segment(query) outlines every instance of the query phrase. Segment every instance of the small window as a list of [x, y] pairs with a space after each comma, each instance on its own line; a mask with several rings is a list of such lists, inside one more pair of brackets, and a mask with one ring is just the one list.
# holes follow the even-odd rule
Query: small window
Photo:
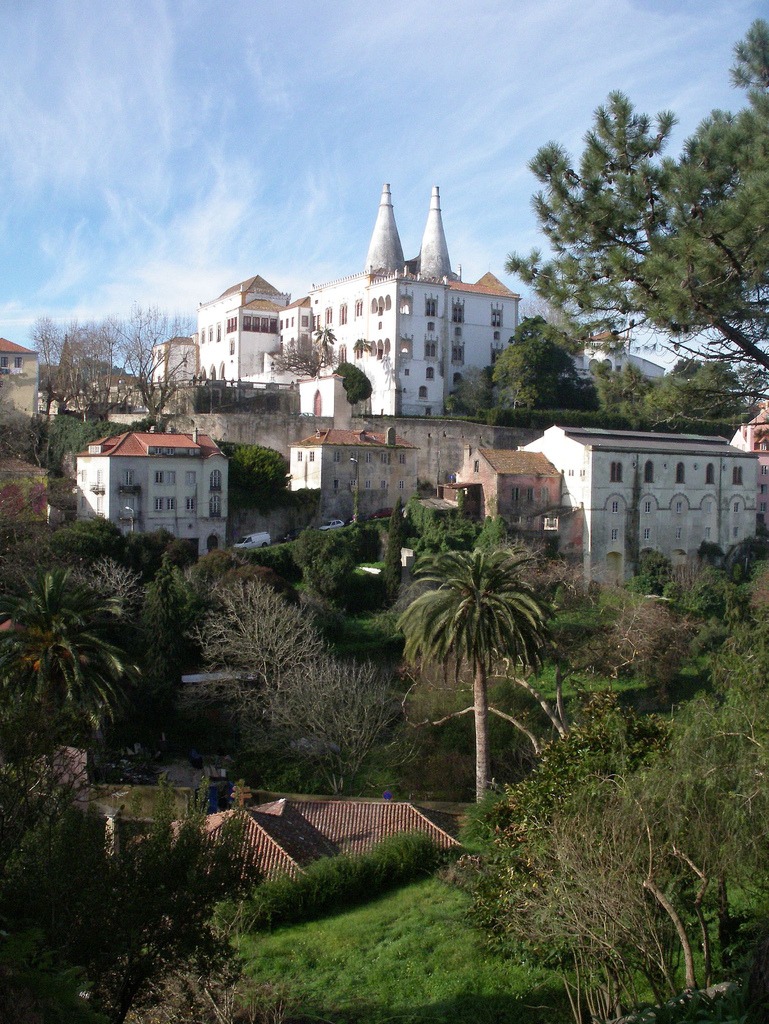
[[706, 539], [710, 539], [711, 535], [711, 528], [706, 526], [705, 531], [705, 537]]
[[420, 399], [427, 399], [427, 386], [420, 386], [418, 394]]
[[611, 513], [615, 514], [619, 512], [619, 504], [616, 500], [612, 502], [611, 509]]
[[644, 502], [644, 513], [648, 514], [651, 513], [652, 509], [652, 503], [649, 499]]
[[645, 464], [644, 469], [644, 482], [649, 483], [654, 481], [654, 466], [652, 461], [648, 460]]
[[191, 496], [185, 497], [185, 505], [186, 511], [195, 511], [195, 498]]
[[714, 467], [712, 463], [706, 466], [706, 470], [705, 481], [706, 484], [714, 484]]
[[643, 532], [643, 539], [645, 540], [649, 540], [650, 538], [650, 528], [645, 528]]
[[334, 478], [333, 483], [333, 489], [334, 491], [338, 491], [339, 487], [339, 480]]
[[221, 471], [217, 470], [213, 470], [210, 475], [210, 490], [221, 490]]
[[155, 471], [154, 480], [156, 484], [163, 484], [163, 471]]
[[733, 511], [734, 513], [738, 513], [740, 509], [740, 507], [739, 502], [734, 502], [733, 505]]
[[176, 506], [176, 501], [175, 497], [170, 497], [166, 499], [166, 506], [169, 511], [175, 510]]
[[427, 380], [434, 380], [434, 367], [427, 367], [425, 376]]
[[367, 463], [371, 463], [372, 461], [372, 454], [370, 451], [365, 453], [365, 462]]
[[337, 450], [336, 449], [333, 453], [333, 462], [338, 464], [341, 460], [341, 453]]
[[156, 497], [154, 500], [154, 507], [155, 511], [162, 511], [163, 507], [163, 499], [160, 497]]
[[209, 500], [209, 517], [219, 517], [221, 514], [221, 500], [218, 494], [213, 494]]
[[387, 489], [387, 481], [383, 479], [380, 482], [380, 489], [385, 490]]
[[682, 531], [681, 527], [677, 527], [675, 533], [675, 539], [680, 540], [682, 535]]
[[315, 451], [310, 451], [309, 454], [309, 462], [314, 462], [315, 460]]
[[195, 485], [196, 481], [196, 471], [186, 471], [185, 476], [185, 483], [188, 485]]
[[743, 481], [743, 474], [741, 466], [735, 466], [733, 469], [733, 484], [738, 485], [742, 485]]
[[679, 462], [676, 466], [676, 483], [685, 483], [685, 466], [683, 462]]
[[676, 514], [681, 514], [683, 508], [682, 501], [677, 501], [675, 505], [675, 510]]
[[371, 482], [368, 478], [366, 481], [365, 479], [365, 489], [370, 489], [371, 487]]
[[296, 456], [297, 458], [297, 462], [300, 463], [303, 461], [303, 453], [302, 451], [298, 451]]
[[610, 482], [622, 482], [622, 462], [611, 462], [610, 469]]
[[399, 462], [401, 465], [405, 465], [406, 461], [406, 457], [405, 453], [400, 453], [399, 456]]
[[474, 463], [474, 473], [479, 473], [480, 465], [479, 460], [475, 460]]
[[619, 533], [618, 528], [612, 528], [611, 533], [611, 540], [613, 541], [617, 541], [618, 539], [618, 535]]

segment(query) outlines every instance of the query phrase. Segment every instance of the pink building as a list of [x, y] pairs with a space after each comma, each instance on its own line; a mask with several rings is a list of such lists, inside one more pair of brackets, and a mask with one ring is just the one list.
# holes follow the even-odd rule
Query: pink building
[[746, 424], [741, 425], [731, 441], [733, 446], [742, 450], [755, 453], [758, 460], [758, 492], [756, 498], [756, 520], [758, 524], [766, 524], [767, 506], [769, 499], [769, 401], [762, 401], [759, 405], [759, 411], [755, 417]]

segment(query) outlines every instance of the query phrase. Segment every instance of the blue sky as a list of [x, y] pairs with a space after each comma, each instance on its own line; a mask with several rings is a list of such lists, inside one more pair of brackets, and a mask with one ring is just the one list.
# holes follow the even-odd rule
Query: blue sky
[[476, 0], [472, 3], [392, 0], [377, 6], [339, 0], [227, 0], [0, 0], [0, 335], [25, 345], [37, 316], [86, 319], [127, 314], [133, 301], [192, 316], [199, 304], [256, 272], [297, 299], [312, 285], [362, 270], [383, 181], [391, 182], [395, 213], [406, 257], [418, 252], [433, 183], [441, 187], [444, 224], [453, 265], [472, 282], [489, 270], [520, 291], [520, 282], [503, 274], [506, 253], [541, 244], [529, 201], [536, 184], [526, 165], [539, 146], [553, 138], [577, 154], [594, 109], [612, 89], [623, 89], [643, 112], [672, 109], [680, 118], [672, 151], [713, 107], [737, 109], [743, 97], [728, 84], [733, 45], [767, 6], [752, 0]]

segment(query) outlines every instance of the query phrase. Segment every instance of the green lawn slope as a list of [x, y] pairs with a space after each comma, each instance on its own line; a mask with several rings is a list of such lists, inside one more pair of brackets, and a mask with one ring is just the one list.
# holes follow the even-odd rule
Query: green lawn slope
[[280, 929], [270, 935], [242, 936], [239, 946], [253, 980], [289, 989], [291, 1006], [290, 1020], [320, 1020], [337, 1024], [428, 1024], [543, 1024], [568, 1018], [560, 990], [523, 965], [508, 961], [488, 951], [467, 920], [468, 898], [464, 893], [433, 878], [407, 887], [360, 908], [318, 921]]

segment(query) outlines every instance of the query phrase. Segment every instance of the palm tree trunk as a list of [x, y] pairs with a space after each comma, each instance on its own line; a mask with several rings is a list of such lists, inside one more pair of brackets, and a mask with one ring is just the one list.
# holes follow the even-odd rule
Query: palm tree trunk
[[487, 678], [486, 667], [482, 664], [477, 664], [473, 686], [476, 749], [476, 801], [481, 802], [486, 794], [490, 773], [490, 756], [488, 738], [488, 709]]

